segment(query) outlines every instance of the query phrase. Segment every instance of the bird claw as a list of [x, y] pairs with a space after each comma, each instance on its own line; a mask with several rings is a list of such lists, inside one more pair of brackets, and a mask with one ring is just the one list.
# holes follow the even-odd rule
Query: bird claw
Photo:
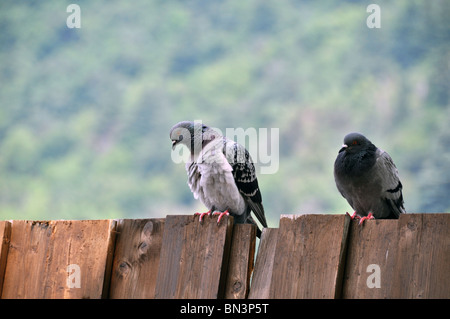
[[351, 218], [351, 220], [357, 219], [361, 219], [362, 218], [358, 215], [357, 215], [356, 210], [351, 216], [347, 211], [346, 214], [347, 215]]
[[197, 212], [193, 215], [198, 216], [199, 216], [199, 222], [202, 223], [203, 219], [203, 218], [206, 214], [208, 216], [212, 215], [214, 216], [219, 215], [217, 222], [218, 225], [223, 217], [224, 215], [229, 216], [229, 214], [228, 210], [224, 211], [225, 212], [220, 212], [216, 211], [211, 214], [211, 210], [210, 210], [207, 212], [201, 213]]
[[370, 220], [375, 219], [375, 218], [371, 212], [368, 215], [361, 218], [360, 217], [359, 225], [363, 225], [363, 222], [366, 220]]
[[202, 223], [203, 217], [206, 215], [210, 216], [211, 214], [211, 210], [207, 211], [209, 212], [199, 213], [197, 212], [193, 215], [198, 216], [199, 216], [199, 222]]
[[217, 224], [219, 224], [223, 216], [229, 216], [229, 213], [227, 209], [226, 211], [222, 212], [217, 212], [217, 211], [213, 213], [213, 216], [219, 215], [217, 222]]

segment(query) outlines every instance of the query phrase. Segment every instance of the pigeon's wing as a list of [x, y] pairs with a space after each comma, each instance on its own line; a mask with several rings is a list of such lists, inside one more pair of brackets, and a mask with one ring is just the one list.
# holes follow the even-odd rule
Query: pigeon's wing
[[202, 189], [200, 186], [200, 182], [201, 174], [196, 163], [194, 162], [189, 162], [187, 163], [186, 164], [186, 169], [188, 176], [188, 184], [192, 192], [195, 199], [198, 199], [201, 195]]
[[344, 176], [342, 171], [343, 167], [343, 160], [344, 152], [340, 152], [342, 153], [339, 153], [336, 159], [334, 166], [334, 173], [335, 183], [338, 190], [343, 197], [348, 201], [349, 205], [353, 208], [353, 199], [351, 195], [353, 190], [349, 189], [353, 186], [352, 185]]
[[225, 143], [224, 148], [224, 153], [233, 170], [233, 176], [238, 189], [263, 227], [268, 227], [265, 216], [264, 209], [262, 203], [262, 198], [257, 179], [254, 165], [248, 151], [241, 145], [228, 139]]
[[347, 192], [341, 184], [339, 180], [336, 179], [336, 185], [338, 190], [341, 194], [347, 201], [352, 208], [354, 207], [353, 204], [353, 199], [351, 195], [351, 192]]
[[376, 154], [377, 158], [375, 165], [375, 171], [381, 181], [382, 191], [381, 197], [387, 204], [390, 207], [391, 211], [394, 215], [393, 217], [398, 218], [401, 213], [405, 213], [404, 203], [402, 193], [402, 184], [400, 180], [398, 175], [398, 171], [392, 159], [388, 153], [380, 149], [378, 149]]

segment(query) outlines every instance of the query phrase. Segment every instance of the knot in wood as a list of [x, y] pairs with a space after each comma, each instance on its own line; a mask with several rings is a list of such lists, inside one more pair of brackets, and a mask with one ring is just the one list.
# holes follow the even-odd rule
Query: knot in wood
[[147, 251], [149, 247], [149, 244], [148, 246], [147, 242], [144, 241], [142, 242], [138, 245], [138, 249], [140, 254], [145, 254]]
[[239, 281], [235, 281], [237, 282], [234, 282], [233, 286], [233, 290], [234, 292], [238, 292], [240, 291], [242, 287], [242, 283]]
[[154, 227], [154, 225], [152, 221], [148, 221], [144, 226], [142, 230], [142, 235], [146, 237], [150, 237], [152, 235]]
[[417, 226], [415, 222], [413, 221], [409, 221], [407, 224], [407, 228], [412, 231], [415, 231], [417, 228]]
[[129, 273], [131, 269], [131, 265], [126, 261], [122, 261], [119, 265], [119, 272], [121, 276], [125, 277]]

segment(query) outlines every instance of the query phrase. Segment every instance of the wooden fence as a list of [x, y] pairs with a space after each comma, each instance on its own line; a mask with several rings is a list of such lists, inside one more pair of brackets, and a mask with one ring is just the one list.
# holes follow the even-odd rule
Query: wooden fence
[[225, 298], [229, 299], [290, 298], [450, 298], [450, 214], [405, 214], [398, 220], [368, 220], [362, 227], [345, 215], [281, 215], [279, 228], [268, 228], [263, 230], [257, 255], [255, 259], [256, 229], [251, 225], [233, 225], [233, 217], [226, 217], [217, 226], [217, 217], [205, 218], [201, 225], [195, 216], [170, 215], [163, 219], [145, 219], [58, 221], [0, 221], [0, 294], [2, 298]]

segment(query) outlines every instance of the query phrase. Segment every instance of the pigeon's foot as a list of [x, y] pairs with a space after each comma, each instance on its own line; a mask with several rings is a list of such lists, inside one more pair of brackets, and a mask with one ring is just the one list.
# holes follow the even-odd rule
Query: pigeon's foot
[[375, 218], [371, 212], [366, 216], [361, 218], [359, 222], [359, 225], [362, 225], [365, 220], [368, 220], [375, 219]]
[[217, 211], [213, 213], [214, 217], [215, 215], [219, 215], [218, 219], [217, 224], [219, 224], [223, 216], [229, 216], [229, 213], [227, 209], [226, 211], [222, 212], [217, 212]]
[[361, 219], [361, 218], [358, 214], [357, 216], [356, 210], [351, 216], [347, 211], [346, 213], [349, 217], [350, 215], [351, 220], [357, 219]]
[[199, 213], [197, 212], [193, 215], [198, 216], [199, 216], [199, 222], [201, 223], [202, 221], [204, 216], [206, 215], [210, 216], [211, 214], [211, 210], [207, 211], [209, 212]]

